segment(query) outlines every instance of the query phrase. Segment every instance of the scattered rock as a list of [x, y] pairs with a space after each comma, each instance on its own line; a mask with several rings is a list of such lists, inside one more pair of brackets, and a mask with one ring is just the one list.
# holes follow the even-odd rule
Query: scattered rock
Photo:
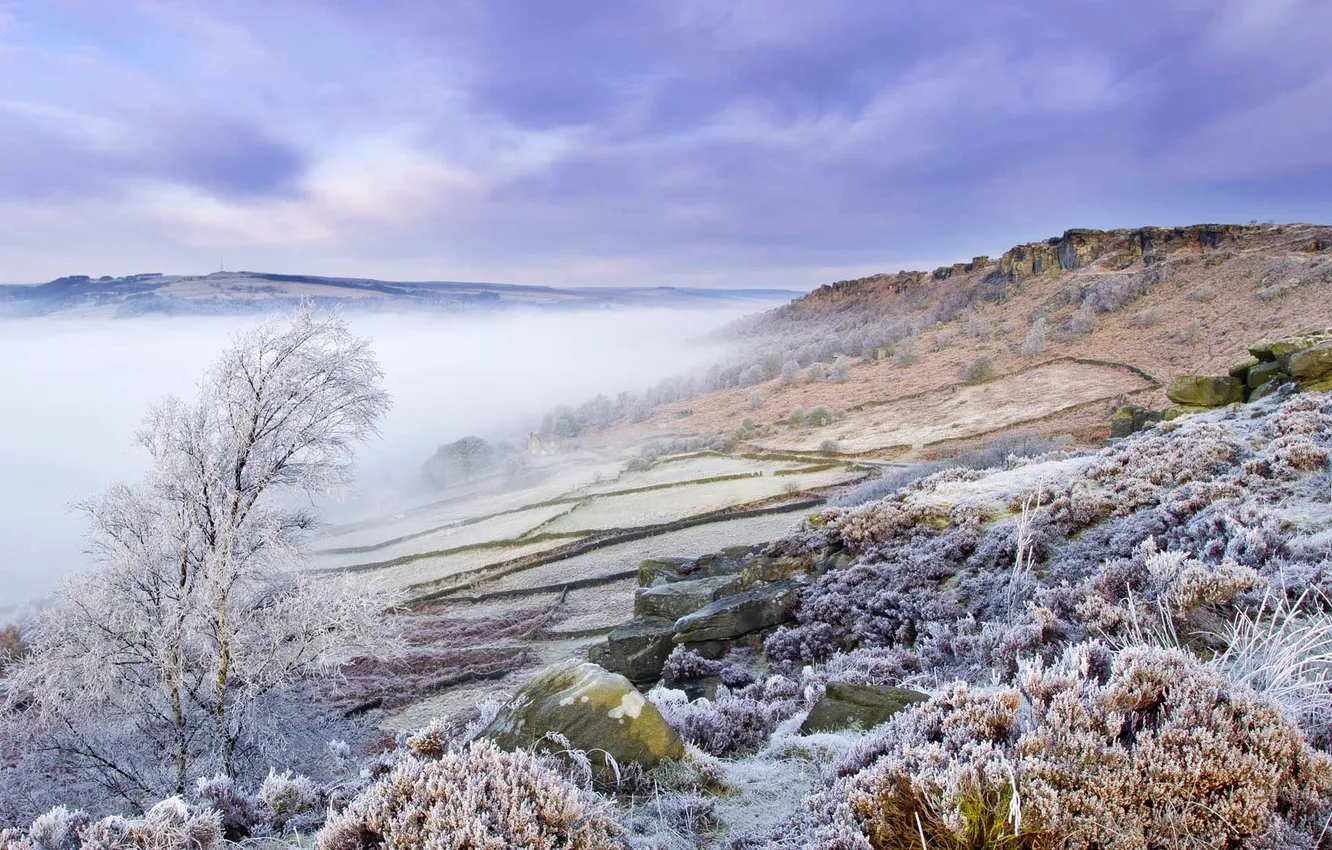
[[573, 747], [588, 751], [596, 765], [601, 751], [607, 753], [620, 765], [636, 763], [649, 770], [667, 759], [678, 759], [684, 755], [684, 744], [654, 706], [645, 699], [625, 677], [609, 672], [595, 664], [572, 662], [546, 669], [526, 683], [477, 736], [493, 739], [501, 748], [512, 749], [537, 745], [547, 733], [555, 732], [565, 736]]
[[723, 575], [696, 579], [673, 582], [639, 589], [634, 594], [634, 613], [636, 617], [655, 617], [669, 619], [672, 623], [722, 597], [745, 590], [746, 583], [742, 577], [735, 575]]
[[785, 580], [720, 599], [677, 621], [675, 643], [689, 644], [731, 639], [779, 625], [792, 619], [801, 584], [794, 580]]
[[656, 681], [673, 647], [672, 641], [675, 631], [675, 620], [659, 617], [638, 617], [616, 628], [608, 634], [607, 643], [594, 646], [589, 650], [589, 660], [638, 684], [648, 684]]
[[1244, 384], [1240, 379], [1234, 377], [1183, 375], [1174, 378], [1167, 390], [1167, 397], [1178, 405], [1206, 408], [1212, 408], [1242, 401]]
[[864, 729], [872, 728], [910, 706], [928, 701], [929, 696], [915, 691], [888, 686], [877, 686], [847, 683], [832, 683], [827, 685], [825, 694], [812, 708], [800, 729], [802, 734], [837, 730], [855, 726]]

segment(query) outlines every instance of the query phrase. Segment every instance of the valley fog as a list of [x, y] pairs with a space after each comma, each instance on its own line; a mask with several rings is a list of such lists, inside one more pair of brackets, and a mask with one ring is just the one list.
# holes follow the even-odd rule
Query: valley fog
[[[106, 319], [102, 320], [31, 320], [0, 324], [0, 540], [0, 621], [12, 607], [50, 592], [62, 578], [90, 564], [82, 549], [83, 524], [69, 505], [118, 481], [133, 481], [147, 468], [147, 454], [134, 443], [134, 435], [151, 404], [168, 392], [191, 398], [198, 379], [234, 333], [259, 323], [259, 317]], [[330, 520], [373, 506], [385, 509], [417, 482], [417, 468], [439, 444], [470, 434], [520, 438], [556, 403], [576, 404], [598, 393], [639, 392], [651, 381], [708, 365], [723, 354], [719, 347], [699, 344], [696, 338], [739, 316], [744, 311], [616, 310], [592, 312], [521, 312], [476, 316], [348, 315], [353, 331], [371, 338], [394, 403], [378, 437], [359, 451], [357, 492], [348, 503], [328, 507]]]

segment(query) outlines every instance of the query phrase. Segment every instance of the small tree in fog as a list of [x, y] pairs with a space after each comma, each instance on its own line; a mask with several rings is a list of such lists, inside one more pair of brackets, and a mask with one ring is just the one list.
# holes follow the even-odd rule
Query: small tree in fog
[[754, 390], [749, 393], [747, 404], [748, 410], [756, 410], [762, 407], [766, 399], [762, 392], [758, 390]]
[[795, 360], [789, 360], [782, 364], [778, 384], [781, 386], [789, 386], [797, 382], [800, 369], [799, 363]]
[[1046, 340], [1045, 336], [1046, 326], [1046, 321], [1043, 316], [1037, 318], [1032, 322], [1021, 348], [1021, 353], [1025, 356], [1033, 356], [1041, 353], [1045, 350]]
[[815, 383], [823, 381], [826, 376], [827, 371], [824, 365], [820, 362], [814, 362], [806, 369], [804, 379], [806, 383]]
[[460, 480], [467, 482], [476, 474], [493, 469], [499, 461], [497, 448], [484, 439], [476, 436], [468, 436], [441, 446], [423, 467], [423, 473], [429, 482], [438, 487], [445, 487]]
[[755, 385], [762, 382], [765, 377], [763, 367], [759, 364], [754, 364], [747, 368], [739, 375], [739, 384], [746, 387]]
[[385, 597], [358, 583], [307, 578], [295, 572], [304, 534], [315, 520], [299, 496], [342, 490], [349, 482], [354, 447], [373, 434], [390, 401], [381, 387], [382, 373], [365, 340], [354, 337], [343, 322], [301, 309], [287, 326], [273, 321], [238, 337], [207, 373], [192, 404], [170, 397], [153, 407], [138, 438], [153, 460], [149, 474], [136, 486], [119, 485], [79, 506], [89, 521], [89, 545], [99, 567], [68, 582], [28, 636], [32, 651], [12, 670], [5, 722], [32, 734], [30, 750], [54, 756], [53, 766], [74, 770], [129, 803], [183, 791], [194, 778], [220, 772], [233, 776], [262, 759], [265, 731], [276, 714], [311, 710], [278, 698], [292, 683], [329, 670], [334, 659], [383, 646]]

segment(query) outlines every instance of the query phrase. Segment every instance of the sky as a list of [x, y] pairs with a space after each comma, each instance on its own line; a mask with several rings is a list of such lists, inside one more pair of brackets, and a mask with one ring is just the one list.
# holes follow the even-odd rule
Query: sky
[[1126, 227], [1218, 221], [1331, 221], [1332, 212], [1332, 4], [1323, 0], [818, 0], [559, 0], [0, 0], [0, 282], [39, 282], [66, 274], [201, 273], [219, 268], [425, 280], [464, 280], [556, 285], [810, 286], [878, 271], [932, 267], [1083, 227]]

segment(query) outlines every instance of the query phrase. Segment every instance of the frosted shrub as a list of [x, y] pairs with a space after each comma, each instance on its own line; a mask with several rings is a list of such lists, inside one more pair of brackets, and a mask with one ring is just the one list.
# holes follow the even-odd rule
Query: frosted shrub
[[795, 360], [788, 360], [782, 365], [778, 381], [779, 386], [789, 386], [796, 383], [799, 375], [800, 367], [799, 363]]
[[191, 792], [190, 799], [198, 809], [217, 811], [224, 839], [234, 841], [250, 837], [269, 819], [259, 799], [242, 791], [230, 777], [219, 775], [209, 778], [199, 777]]
[[279, 774], [271, 770], [260, 787], [258, 797], [271, 812], [275, 831], [281, 834], [295, 817], [316, 812], [321, 802], [321, 796], [318, 789], [310, 779], [304, 776], [294, 775], [289, 771]]
[[828, 376], [828, 380], [835, 383], [843, 383], [850, 379], [852, 365], [850, 359], [844, 356], [839, 356], [829, 371]]
[[316, 850], [415, 850], [438, 847], [513, 848], [517, 850], [609, 850], [620, 847], [621, 827], [611, 818], [607, 807], [576, 788], [528, 752], [505, 753], [489, 741], [481, 740], [431, 761], [405, 756], [394, 769], [357, 797], [345, 810], [331, 819], [315, 840]]
[[1311, 749], [1298, 731], [1275, 707], [1242, 688], [1235, 688], [1187, 652], [1133, 648], [1114, 656], [1097, 644], [1082, 644], [1055, 663], [1024, 665], [1017, 689], [975, 690], [956, 684], [925, 705], [903, 712], [863, 739], [830, 772], [828, 789], [811, 797], [792, 821], [773, 833], [775, 846], [908, 848], [969, 847], [1165, 850], [1169, 848], [1263, 849], [1274, 832], [1305, 841], [1317, 834], [1332, 788], [1332, 758]]
[[766, 682], [731, 691], [724, 684], [718, 687], [715, 700], [701, 699], [690, 702], [682, 691], [658, 687], [649, 693], [649, 698], [682, 739], [713, 755], [731, 755], [755, 748], [775, 729], [778, 723], [794, 714], [800, 708], [803, 692], [798, 684], [784, 677], [774, 676]]
[[31, 825], [28, 836], [36, 850], [77, 850], [80, 842], [80, 833], [89, 823], [89, 816], [81, 811], [71, 810], [62, 805], [54, 808], [38, 817]]
[[153, 806], [142, 819], [128, 819], [114, 816], [106, 818], [87, 828], [83, 834], [82, 850], [210, 850], [221, 845], [223, 840], [218, 813], [212, 811], [198, 812], [192, 810], [177, 796], [162, 801]]

